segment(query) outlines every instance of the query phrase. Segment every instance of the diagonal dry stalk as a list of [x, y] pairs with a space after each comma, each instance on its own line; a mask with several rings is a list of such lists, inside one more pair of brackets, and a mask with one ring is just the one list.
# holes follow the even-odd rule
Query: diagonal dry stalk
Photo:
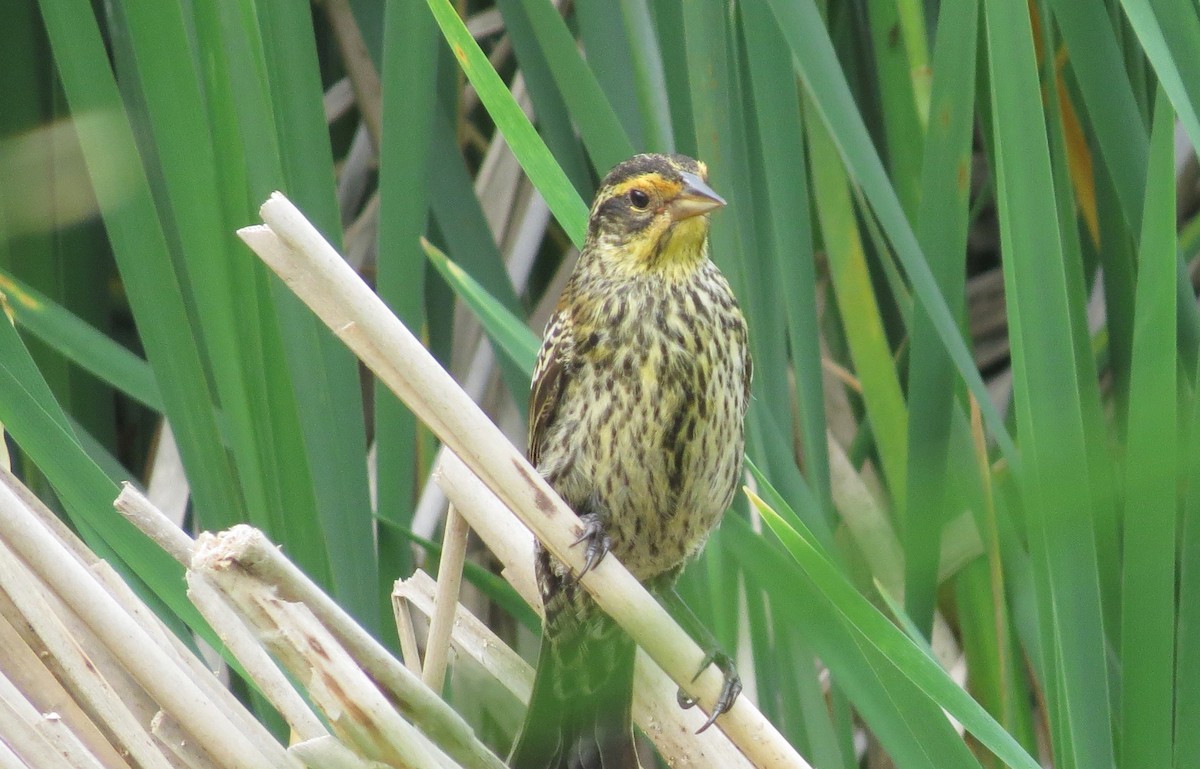
[[[549, 548], [554, 555], [578, 571], [583, 567], [581, 554], [572, 546], [578, 537], [578, 519], [485, 415], [297, 209], [278, 192], [259, 209], [267, 225], [240, 229], [239, 235], [332, 330], [396, 393]], [[606, 612], [616, 620], [662, 668], [707, 710], [714, 703], [722, 685], [722, 674], [712, 666], [691, 680], [705, 655], [648, 592], [614, 559], [608, 558], [584, 577], [582, 583]], [[757, 767], [805, 767], [809, 766], [744, 696], [716, 723]]]

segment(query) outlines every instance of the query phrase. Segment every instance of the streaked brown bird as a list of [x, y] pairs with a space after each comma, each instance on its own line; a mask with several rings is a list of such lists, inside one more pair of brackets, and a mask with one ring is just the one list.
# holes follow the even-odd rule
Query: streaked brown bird
[[[591, 207], [586, 243], [545, 332], [531, 388], [529, 460], [581, 518], [588, 570], [610, 551], [646, 586], [658, 593], [671, 592], [682, 567], [696, 554], [731, 501], [740, 477], [751, 372], [745, 321], [729, 285], [708, 255], [709, 213], [725, 203], [707, 184], [705, 164], [683, 155], [644, 154], [620, 163], [605, 177]], [[531, 703], [509, 763], [513, 769], [630, 769], [637, 766], [630, 718], [635, 644], [592, 600], [569, 569], [538, 544], [535, 567], [546, 615]], [[712, 719], [731, 706], [741, 688], [727, 656], [710, 652], [726, 673], [726, 686]]]

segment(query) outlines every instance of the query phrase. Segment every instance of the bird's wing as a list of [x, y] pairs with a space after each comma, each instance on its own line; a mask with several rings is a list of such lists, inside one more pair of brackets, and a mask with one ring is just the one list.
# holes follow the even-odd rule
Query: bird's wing
[[744, 387], [743, 410], [743, 418], [750, 401], [752, 381], [753, 377], [753, 360], [749, 350], [748, 342], [743, 344], [744, 366], [743, 387]]
[[561, 310], [552, 317], [547, 327], [535, 368], [530, 396], [529, 417], [528, 454], [529, 462], [536, 467], [539, 462], [542, 444], [555, 417], [569, 366], [571, 342], [568, 317]]

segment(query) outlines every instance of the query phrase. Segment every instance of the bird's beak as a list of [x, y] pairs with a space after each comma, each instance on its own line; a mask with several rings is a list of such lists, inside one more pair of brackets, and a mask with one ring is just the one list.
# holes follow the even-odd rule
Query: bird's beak
[[695, 174], [684, 172], [681, 175], [684, 184], [683, 188], [678, 194], [668, 205], [668, 210], [672, 220], [679, 221], [709, 212], [726, 204], [725, 200], [712, 190], [705, 181]]

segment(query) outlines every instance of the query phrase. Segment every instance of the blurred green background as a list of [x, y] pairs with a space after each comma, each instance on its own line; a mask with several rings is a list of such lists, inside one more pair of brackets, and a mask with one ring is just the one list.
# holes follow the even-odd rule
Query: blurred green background
[[[739, 663], [750, 696], [814, 767], [1200, 767], [1200, 483], [1196, 279], [1200, 232], [1200, 7], [1192, 0], [606, 0], [169, 2], [9, 0], [0, 5], [0, 287], [14, 326], [0, 322], [0, 413], [14, 470], [182, 629], [202, 629], [175, 565], [111, 511], [119, 481], [133, 480], [197, 531], [247, 521], [263, 530], [375, 634], [393, 639], [389, 588], [436, 552], [443, 502], [427, 485], [438, 443], [235, 238], [273, 189], [285, 191], [521, 446], [531, 353], [579, 245], [596, 179], [634, 151], [681, 151], [703, 159], [729, 207], [714, 218], [713, 253], [747, 311], [756, 370], [746, 449], [758, 507], [740, 498], [681, 588]], [[476, 552], [471, 607], [507, 634], [537, 621]], [[464, 677], [449, 696], [502, 753], [515, 719], [489, 709], [486, 683]], [[421, 249], [422, 234], [446, 256]]]

